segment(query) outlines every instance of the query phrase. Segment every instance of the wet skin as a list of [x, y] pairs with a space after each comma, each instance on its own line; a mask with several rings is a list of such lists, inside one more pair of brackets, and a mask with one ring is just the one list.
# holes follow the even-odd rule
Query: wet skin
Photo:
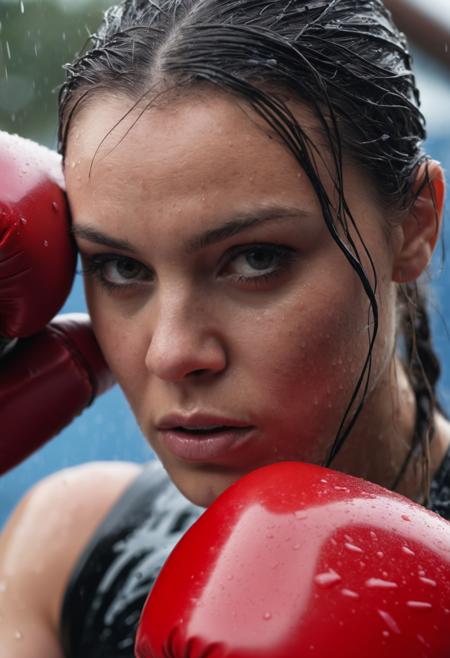
[[[125, 116], [133, 103], [126, 96], [95, 96], [75, 118], [70, 134], [65, 169], [75, 235], [88, 273], [85, 283], [89, 309], [98, 341], [130, 404], [142, 430], [179, 489], [196, 504], [207, 505], [238, 476], [261, 465], [280, 460], [299, 460], [320, 463], [325, 459], [368, 352], [368, 301], [359, 279], [327, 231], [317, 199], [306, 176], [286, 148], [250, 110], [226, 95], [200, 92], [148, 110], [136, 121], [140, 108]], [[334, 467], [390, 486], [409, 446], [414, 420], [413, 396], [404, 375], [394, 359], [396, 281], [411, 275], [402, 259], [405, 236], [400, 227], [387, 231], [387, 218], [369, 179], [356, 167], [345, 163], [345, 196], [377, 268], [380, 321], [367, 404]], [[198, 412], [211, 414], [251, 428], [247, 431], [236, 431], [214, 450], [183, 452], [158, 426], [167, 414], [179, 413], [186, 418]], [[301, 105], [293, 107], [304, 128], [315, 131], [315, 121]], [[324, 160], [320, 165], [322, 179], [332, 197], [332, 187]], [[100, 243], [100, 233], [117, 242], [113, 246]], [[414, 496], [418, 486], [415, 480], [407, 493]]]

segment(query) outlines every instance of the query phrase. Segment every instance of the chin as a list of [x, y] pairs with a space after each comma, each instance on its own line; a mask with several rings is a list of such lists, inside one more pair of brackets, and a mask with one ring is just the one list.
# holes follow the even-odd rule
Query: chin
[[174, 484], [185, 497], [191, 502], [197, 506], [207, 508], [217, 499], [217, 497], [244, 475], [244, 473], [231, 473], [228, 471], [214, 470], [214, 471], [197, 468], [188, 473], [178, 474], [168, 472]]

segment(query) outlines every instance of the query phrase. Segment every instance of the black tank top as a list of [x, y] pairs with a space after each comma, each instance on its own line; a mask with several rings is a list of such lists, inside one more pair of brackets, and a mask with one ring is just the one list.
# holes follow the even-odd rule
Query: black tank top
[[175, 544], [204, 510], [195, 506], [182, 496], [171, 482], [159, 462], [154, 461], [149, 463], [119, 499], [95, 532], [71, 576], [63, 603], [60, 629], [62, 646], [66, 658], [134, 658], [133, 645], [139, 617], [147, 596], [162, 566]]
[[[186, 500], [176, 489], [157, 461], [149, 463], [125, 492], [96, 531], [73, 572], [64, 599], [61, 618], [61, 639], [65, 658], [134, 658], [134, 639], [141, 610], [161, 567], [175, 544], [203, 511]], [[431, 485], [431, 509], [450, 521], [450, 450]]]

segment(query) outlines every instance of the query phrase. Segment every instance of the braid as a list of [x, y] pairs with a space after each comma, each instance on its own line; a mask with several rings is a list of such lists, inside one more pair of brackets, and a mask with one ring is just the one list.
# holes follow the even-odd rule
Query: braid
[[435, 411], [444, 412], [436, 397], [436, 386], [441, 373], [440, 363], [433, 348], [426, 299], [426, 290], [423, 285], [413, 282], [400, 287], [401, 299], [400, 331], [404, 342], [405, 360], [405, 368], [414, 392], [416, 405], [416, 418], [413, 438], [410, 450], [393, 486], [393, 490], [397, 487], [413, 456], [421, 452], [423, 473], [423, 489], [426, 503], [428, 502], [430, 489], [430, 444], [435, 431], [434, 420]]

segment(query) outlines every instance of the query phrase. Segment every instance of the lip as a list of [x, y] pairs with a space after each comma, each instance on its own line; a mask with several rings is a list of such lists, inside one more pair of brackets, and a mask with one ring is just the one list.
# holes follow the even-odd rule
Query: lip
[[[255, 428], [244, 421], [229, 418], [222, 416], [203, 413], [190, 414], [192, 415], [170, 414], [160, 419], [156, 426], [161, 440], [168, 450], [175, 456], [184, 460], [195, 462], [203, 462], [217, 460], [244, 443]], [[217, 431], [211, 430], [210, 432], [199, 429], [213, 427], [224, 428]], [[189, 433], [182, 431], [189, 429]]]

